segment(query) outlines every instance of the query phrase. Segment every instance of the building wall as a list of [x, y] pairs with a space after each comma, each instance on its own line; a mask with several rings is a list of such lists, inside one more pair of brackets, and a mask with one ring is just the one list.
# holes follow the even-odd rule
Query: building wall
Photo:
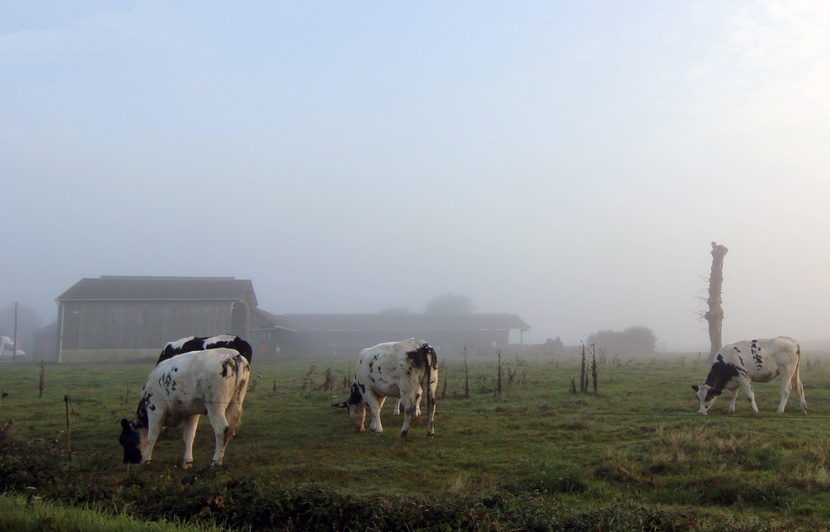
[[229, 333], [239, 334], [244, 337], [245, 332], [231, 331], [232, 321], [232, 303], [227, 301], [217, 302], [206, 301], [134, 302], [108, 302], [65, 302], [62, 309], [63, 335], [61, 342], [62, 353], [74, 350], [117, 349], [155, 349], [159, 351], [167, 342], [189, 336], [205, 336]]
[[91, 363], [114, 362], [145, 362], [154, 365], [160, 353], [160, 348], [154, 348], [150, 349], [90, 349], [62, 350], [61, 364], [72, 363]]
[[504, 330], [482, 331], [386, 331], [382, 332], [364, 331], [322, 331], [289, 333], [285, 335], [284, 348], [291, 352], [308, 353], [330, 356], [336, 355], [353, 356], [363, 349], [384, 342], [402, 340], [414, 337], [424, 340], [439, 350], [439, 354], [446, 356], [462, 355], [465, 347], [468, 354], [487, 353], [495, 353], [496, 349], [502, 348], [508, 345], [509, 331]]

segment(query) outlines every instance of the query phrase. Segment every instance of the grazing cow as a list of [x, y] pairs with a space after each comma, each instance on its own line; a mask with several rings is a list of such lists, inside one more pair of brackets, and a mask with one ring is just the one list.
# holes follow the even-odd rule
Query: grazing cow
[[166, 427], [175, 427], [184, 420], [183, 436], [185, 445], [183, 468], [190, 468], [193, 460], [192, 447], [196, 431], [201, 415], [207, 414], [215, 434], [215, 451], [212, 464], [221, 465], [226, 448], [241, 420], [243, 403], [247, 389], [250, 371], [248, 362], [238, 351], [227, 348], [217, 348], [180, 354], [157, 365], [150, 374], [133, 420], [121, 419], [122, 432], [119, 440], [124, 449], [124, 463], [150, 463], [153, 448], [161, 431]]
[[332, 405], [336, 407], [347, 408], [356, 432], [364, 432], [365, 408], [367, 404], [373, 417], [369, 429], [378, 434], [383, 432], [380, 416], [380, 411], [387, 397], [400, 398], [404, 409], [404, 419], [400, 436], [406, 436], [413, 416], [417, 412], [422, 390], [426, 391], [428, 420], [427, 435], [434, 436], [434, 416], [436, 405], [436, 393], [438, 382], [438, 365], [436, 352], [429, 344], [421, 340], [410, 339], [404, 341], [384, 343], [362, 350], [356, 363], [355, 374], [349, 398], [344, 402]]
[[705, 414], [724, 389], [728, 389], [731, 393], [729, 412], [734, 414], [738, 388], [742, 388], [750, 402], [754, 413], [758, 412], [752, 382], [769, 382], [779, 375], [781, 376], [781, 398], [778, 408], [778, 413], [783, 413], [793, 386], [800, 397], [802, 414], [807, 414], [807, 407], [802, 384], [799, 376], [800, 356], [800, 346], [794, 339], [786, 337], [777, 337], [770, 339], [748, 340], [726, 345], [715, 355], [712, 366], [704, 384], [692, 386], [700, 403], [698, 413]]
[[252, 347], [248, 342], [237, 336], [231, 335], [219, 335], [210, 337], [195, 337], [193, 336], [180, 339], [176, 341], [167, 343], [160, 354], [157, 365], [163, 361], [180, 354], [195, 351], [199, 351], [214, 348], [224, 347], [233, 349], [240, 353], [250, 364], [252, 360]]

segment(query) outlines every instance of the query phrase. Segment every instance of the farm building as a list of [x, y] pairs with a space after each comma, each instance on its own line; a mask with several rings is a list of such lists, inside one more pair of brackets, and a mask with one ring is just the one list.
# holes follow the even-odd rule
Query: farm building
[[198, 277], [143, 277], [103, 276], [82, 279], [57, 298], [58, 310], [58, 362], [122, 361], [157, 357], [161, 348], [169, 341], [188, 336], [209, 336], [219, 334], [235, 334], [245, 338], [249, 338], [251, 314], [257, 302], [251, 281], [225, 277], [212, 278]]
[[293, 352], [335, 355], [342, 353], [355, 354], [360, 350], [378, 343], [415, 337], [423, 339], [448, 354], [460, 354], [465, 347], [470, 354], [483, 350], [492, 351], [509, 345], [511, 331], [518, 331], [520, 344], [522, 335], [531, 328], [516, 314], [419, 314], [413, 313], [395, 314], [377, 313], [373, 314], [284, 314], [280, 316], [282, 323], [295, 332], [284, 335], [282, 348]]
[[[460, 354], [465, 347], [472, 354], [482, 350], [492, 351], [507, 346], [512, 332], [517, 332], [521, 343], [522, 334], [531, 328], [515, 314], [465, 314], [451, 315], [429, 314], [275, 314], [259, 309], [252, 282], [228, 277], [145, 277], [103, 276], [82, 279], [58, 297], [58, 319], [52, 337], [57, 348], [55, 354], [40, 353], [38, 359], [62, 362], [124, 361], [156, 358], [166, 343], [183, 337], [234, 334], [242, 337], [250, 343], [257, 357], [298, 354], [355, 354], [361, 349], [378, 343], [415, 337], [422, 338], [449, 354]], [[41, 343], [47, 349], [50, 343], [45, 336]]]

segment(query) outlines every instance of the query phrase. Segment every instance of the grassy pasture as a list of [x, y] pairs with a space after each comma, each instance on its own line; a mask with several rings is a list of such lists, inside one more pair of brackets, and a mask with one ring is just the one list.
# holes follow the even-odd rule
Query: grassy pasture
[[[780, 382], [755, 386], [760, 413], [755, 416], [741, 393], [736, 415], [726, 416], [728, 400], [722, 396], [707, 416], [698, 416], [691, 385], [703, 382], [709, 367], [704, 358], [696, 355], [606, 361], [600, 365], [598, 394], [571, 394], [571, 377], [579, 377], [579, 361], [573, 357], [524, 359], [505, 353], [503, 394], [496, 398], [496, 357], [468, 357], [471, 399], [464, 398], [463, 359], [451, 358], [441, 361], [439, 395], [435, 438], [426, 438], [424, 421], [415, 425], [406, 439], [399, 436], [401, 420], [391, 415], [392, 400], [383, 409], [384, 434], [354, 434], [346, 414], [329, 405], [348, 396], [342, 382], [351, 371], [353, 358], [301, 358], [254, 362], [242, 426], [226, 452], [224, 467], [210, 469], [214, 438], [205, 417], [195, 438], [194, 469], [184, 472], [179, 466], [183, 453], [180, 428], [168, 429], [155, 447], [152, 465], [126, 467], [117, 441], [120, 418], [132, 416], [153, 361], [144, 364], [44, 366], [42, 399], [38, 399], [41, 368], [36, 365], [0, 365], [0, 386], [9, 394], [0, 406], [0, 489], [27, 497], [32, 506], [44, 501], [90, 507], [115, 515], [252, 529], [369, 528], [630, 530], [634, 529], [697, 530], [824, 529], [830, 521], [830, 368], [819, 362], [823, 357], [807, 352], [801, 369], [810, 414], [802, 416], [794, 393], [783, 417], [776, 413]], [[69, 395], [72, 460], [68, 459], [64, 395]], [[338, 386], [333, 392], [319, 389], [329, 367]], [[507, 384], [507, 366], [517, 371], [516, 383]]]

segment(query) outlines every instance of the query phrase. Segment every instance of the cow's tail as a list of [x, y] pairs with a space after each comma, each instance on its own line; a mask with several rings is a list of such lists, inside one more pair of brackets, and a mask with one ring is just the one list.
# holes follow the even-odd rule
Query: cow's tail
[[806, 415], [806, 399], [804, 395], [803, 385], [800, 379], [801, 349], [800, 345], [797, 341], [796, 344], [796, 360], [795, 369], [791, 378], [791, 388], [795, 388], [796, 392], [800, 398], [802, 413]]
[[248, 362], [241, 354], [234, 357], [237, 366], [235, 387], [226, 412], [226, 417], [229, 427], [229, 434], [235, 435], [241, 422], [243, 410], [242, 406], [247, 390], [250, 371]]
[[426, 368], [427, 376], [427, 412], [430, 416], [434, 411], [436, 404], [436, 396], [438, 383], [436, 374], [436, 381], [435, 386], [432, 386], [433, 373], [433, 359], [436, 372], [438, 364], [437, 355], [433, 348], [431, 357], [429, 351], [427, 354], [427, 370]]

